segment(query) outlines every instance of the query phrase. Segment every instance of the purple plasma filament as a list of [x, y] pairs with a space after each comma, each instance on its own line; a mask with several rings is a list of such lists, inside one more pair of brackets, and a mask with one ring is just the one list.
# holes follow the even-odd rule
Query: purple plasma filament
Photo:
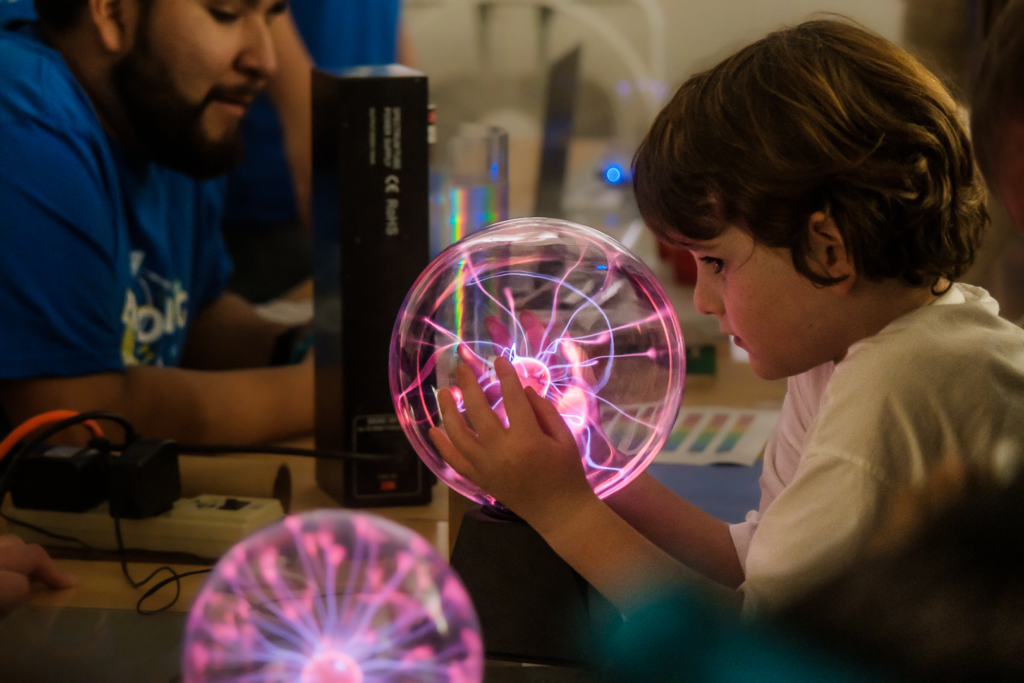
[[487, 505], [495, 500], [453, 471], [439, 456], [426, 434], [432, 426], [443, 426], [437, 406], [436, 391], [450, 387], [461, 411], [461, 392], [455, 384], [454, 369], [458, 364], [469, 364], [496, 414], [505, 419], [500, 390], [493, 368], [494, 359], [503, 355], [514, 365], [522, 383], [553, 403], [574, 435], [589, 481], [602, 498], [624, 487], [656, 456], [672, 428], [681, 399], [686, 364], [682, 337], [671, 302], [650, 270], [624, 247], [598, 231], [563, 221], [533, 218], [502, 222], [469, 236], [443, 252], [418, 279], [406, 299], [392, 336], [390, 378], [396, 412], [405, 432], [425, 463], [447, 484], [464, 495]]
[[183, 678], [186, 683], [384, 683], [393, 682], [480, 683], [483, 672], [483, 649], [477, 618], [467, 593], [456, 575], [427, 542], [406, 528], [372, 515], [341, 510], [324, 510], [286, 518], [253, 534], [230, 550], [218, 563], [193, 605], [188, 621], [183, 651]]

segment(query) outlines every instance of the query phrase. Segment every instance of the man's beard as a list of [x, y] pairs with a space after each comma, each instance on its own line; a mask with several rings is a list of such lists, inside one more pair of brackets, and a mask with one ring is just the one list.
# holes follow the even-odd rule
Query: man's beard
[[139, 35], [140, 39], [113, 69], [113, 84], [124, 106], [141, 152], [160, 164], [198, 179], [206, 179], [225, 174], [239, 164], [242, 152], [240, 125], [219, 140], [211, 140], [202, 127], [202, 114], [213, 99], [223, 96], [250, 96], [259, 91], [255, 86], [243, 86], [235, 88], [215, 87], [200, 104], [193, 104], [177, 91], [166, 64], [160, 61], [148, 51], [146, 36]]

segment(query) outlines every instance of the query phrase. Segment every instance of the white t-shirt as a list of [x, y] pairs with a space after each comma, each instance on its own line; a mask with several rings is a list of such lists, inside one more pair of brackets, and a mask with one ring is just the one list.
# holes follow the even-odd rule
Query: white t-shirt
[[960, 458], [991, 464], [996, 445], [1002, 438], [1024, 436], [1024, 330], [998, 317], [998, 303], [981, 288], [957, 284], [935, 302], [896, 319], [877, 334], [853, 344], [840, 362], [824, 364], [790, 378], [780, 420], [765, 449], [759, 510], [748, 513], [745, 522], [729, 527], [746, 577], [743, 586], [745, 611], [754, 613], [782, 605], [847, 567], [863, 544], [875, 520], [897, 493], [912, 483], [919, 486], [942, 458]]

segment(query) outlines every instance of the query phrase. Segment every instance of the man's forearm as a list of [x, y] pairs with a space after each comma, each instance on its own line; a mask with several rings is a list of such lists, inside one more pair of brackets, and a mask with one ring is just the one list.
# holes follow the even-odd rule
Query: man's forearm
[[182, 361], [182, 367], [206, 370], [221, 370], [262, 367], [269, 364], [275, 343], [280, 335], [288, 329], [285, 325], [270, 322], [260, 317], [251, 304], [236, 294], [227, 292], [201, 309], [191, 324]]
[[17, 424], [37, 414], [55, 409], [88, 410], [108, 410], [126, 417], [139, 433], [147, 437], [173, 439], [181, 442], [249, 444], [276, 440], [312, 431], [314, 408], [312, 362], [293, 366], [227, 371], [202, 371], [150, 366], [131, 367], [124, 372], [108, 373], [72, 378], [42, 378], [0, 382], [0, 401], [13, 424]]
[[313, 371], [312, 362], [293, 366], [212, 372], [196, 371], [172, 368], [131, 368], [127, 374], [127, 393], [135, 398], [126, 409], [126, 414], [141, 433], [174, 438], [183, 442], [244, 444], [272, 441], [312, 431], [314, 410]]

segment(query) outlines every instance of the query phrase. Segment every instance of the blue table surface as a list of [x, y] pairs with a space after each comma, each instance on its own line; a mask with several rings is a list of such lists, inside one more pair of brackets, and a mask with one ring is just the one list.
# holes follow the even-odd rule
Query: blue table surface
[[759, 461], [752, 466], [721, 464], [712, 465], [652, 464], [647, 470], [660, 482], [681, 497], [706, 512], [728, 523], [742, 522], [748, 511], [757, 509], [760, 498], [759, 480], [763, 463]]

